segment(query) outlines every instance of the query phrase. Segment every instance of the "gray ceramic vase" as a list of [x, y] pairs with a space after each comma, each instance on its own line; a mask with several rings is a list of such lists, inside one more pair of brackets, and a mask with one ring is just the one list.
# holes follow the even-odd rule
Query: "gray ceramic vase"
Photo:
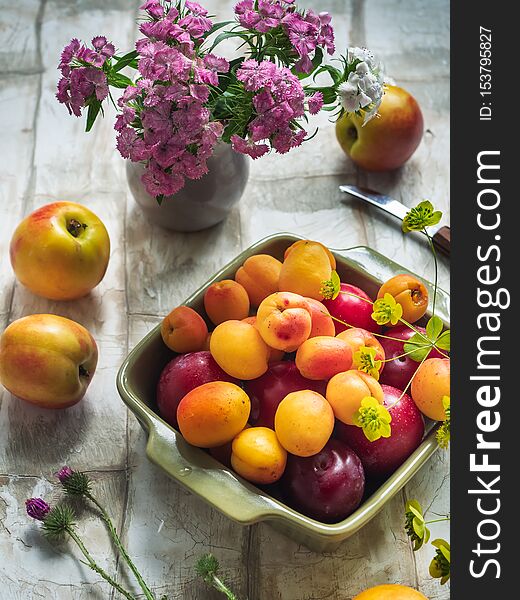
[[216, 146], [214, 153], [207, 161], [209, 172], [199, 180], [186, 180], [185, 187], [173, 196], [165, 197], [160, 206], [155, 199], [147, 193], [141, 181], [141, 176], [144, 172], [144, 165], [127, 161], [126, 172], [129, 186], [135, 200], [152, 223], [174, 231], [187, 232], [197, 231], [208, 228], [224, 220], [234, 206], [238, 203], [246, 186], [249, 174], [249, 158], [233, 151], [230, 145], [222, 143]]

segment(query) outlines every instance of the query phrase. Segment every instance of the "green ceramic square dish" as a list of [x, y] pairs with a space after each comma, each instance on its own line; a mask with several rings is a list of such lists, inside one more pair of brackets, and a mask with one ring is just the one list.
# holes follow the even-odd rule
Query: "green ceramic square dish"
[[[297, 541], [316, 551], [329, 551], [357, 531], [380, 511], [384, 506], [414, 475], [436, 451], [435, 428], [430, 422], [427, 427], [427, 433], [422, 443], [400, 468], [394, 473], [344, 521], [334, 524], [325, 524], [307, 517], [268, 495], [223, 466], [203, 450], [188, 445], [179, 433], [161, 419], [156, 412], [155, 403], [156, 383], [163, 368], [173, 355], [162, 342], [159, 325], [140, 341], [123, 363], [117, 377], [117, 386], [122, 399], [138, 419], [148, 435], [146, 453], [149, 459], [182, 485], [233, 520], [245, 525], [265, 520]], [[342, 279], [362, 288], [374, 297], [382, 281], [407, 270], [365, 246], [335, 252], [338, 273]], [[250, 255], [261, 253], [270, 254], [282, 260], [286, 248], [301, 237], [289, 234], [277, 234], [259, 241], [238, 256], [183, 303], [204, 314], [203, 297], [205, 289], [215, 281], [234, 277], [235, 272]], [[449, 295], [439, 289], [437, 296], [437, 313], [449, 327]], [[433, 287], [426, 282], [431, 293]]]

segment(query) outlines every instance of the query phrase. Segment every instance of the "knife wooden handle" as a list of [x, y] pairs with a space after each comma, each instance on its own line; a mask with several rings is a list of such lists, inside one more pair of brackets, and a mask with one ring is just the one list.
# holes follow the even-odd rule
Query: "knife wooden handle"
[[440, 252], [449, 257], [450, 255], [451, 234], [450, 227], [444, 226], [431, 238], [435, 246]]

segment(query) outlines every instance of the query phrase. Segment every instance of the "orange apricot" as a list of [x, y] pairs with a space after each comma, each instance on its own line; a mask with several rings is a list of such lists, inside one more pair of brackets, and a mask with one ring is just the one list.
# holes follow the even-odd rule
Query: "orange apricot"
[[422, 363], [417, 370], [413, 378], [411, 386], [411, 395], [416, 405], [422, 413], [431, 419], [441, 421], [446, 420], [446, 415], [443, 400], [443, 396], [450, 396], [450, 360], [442, 358], [429, 358]]
[[402, 274], [393, 277], [384, 283], [379, 290], [377, 298], [383, 298], [387, 292], [402, 306], [403, 310], [402, 318], [408, 322], [413, 323], [420, 319], [426, 312], [428, 305], [428, 292], [424, 284], [418, 280], [415, 276], [407, 274]]
[[314, 380], [325, 380], [329, 379], [338, 373], [351, 369], [352, 365], [352, 352], [350, 346], [344, 341], [334, 337], [326, 336], [318, 336], [307, 340], [298, 348], [295, 361], [296, 365], [302, 376]]
[[179, 404], [177, 411], [177, 419], [181, 433], [188, 443], [198, 447], [209, 448], [223, 445], [232, 440], [246, 425], [250, 411], [250, 401], [248, 396], [239, 386], [228, 382], [216, 381], [201, 385], [184, 396]]
[[320, 243], [307, 240], [300, 240], [288, 248], [285, 254], [285, 258], [280, 272], [279, 285], [279, 290], [295, 293], [318, 300], [324, 299], [321, 293], [322, 282], [331, 279], [331, 274], [336, 265], [334, 257], [328, 249]]
[[[277, 362], [283, 359], [285, 352], [271, 347], [269, 347], [270, 352], [269, 357], [269, 363]], [[243, 322], [248, 323], [256, 327], [257, 320], [257, 316], [251, 316], [241, 320]]]
[[360, 407], [363, 399], [367, 397], [373, 397], [381, 404], [383, 404], [384, 398], [384, 393], [380, 384], [371, 376], [361, 371], [355, 370], [350, 370], [338, 374], [331, 378], [327, 385], [326, 394], [326, 398], [333, 410], [336, 418], [343, 423], [350, 425], [354, 424], [353, 417]]
[[280, 402], [275, 415], [275, 432], [282, 446], [290, 453], [302, 457], [311, 456], [321, 451], [331, 436], [334, 426], [334, 414], [330, 405], [322, 395], [310, 390], [291, 392]]
[[231, 280], [223, 280], [211, 284], [206, 290], [204, 297], [204, 306], [207, 314], [211, 321], [216, 325], [228, 320], [240, 320], [248, 316], [250, 307], [248, 294], [244, 287], [235, 281]]
[[282, 263], [272, 256], [264, 254], [250, 256], [238, 270], [235, 275], [235, 280], [245, 288], [249, 296], [251, 306], [258, 307], [265, 298], [278, 290], [278, 284]]
[[265, 427], [253, 427], [244, 430], [235, 437], [232, 443], [231, 465], [236, 472], [249, 481], [258, 484], [270, 484], [276, 482], [283, 474], [287, 460], [287, 453], [280, 443], [274, 431]]
[[228, 374], [239, 379], [248, 380], [258, 378], [267, 371], [270, 354], [270, 350], [255, 326], [236, 320], [229, 320], [217, 326], [212, 333], [210, 344], [210, 351], [213, 357], [222, 369]]
[[353, 600], [429, 600], [426, 596], [410, 587], [398, 584], [383, 584], [368, 589], [355, 596]]
[[203, 318], [194, 310], [186, 306], [179, 306], [172, 310], [163, 320], [161, 324], [161, 336], [166, 346], [175, 352], [180, 353], [184, 353], [198, 351], [203, 349], [208, 333], [208, 328]]
[[309, 336], [312, 325], [311, 310], [308, 303], [304, 297], [290, 292], [277, 292], [264, 299], [258, 308], [256, 325], [263, 339], [270, 347], [287, 352], [291, 352], [297, 349]]
[[311, 331], [309, 338], [320, 336], [335, 336], [335, 324], [327, 308], [319, 301], [312, 298], [306, 298], [307, 301], [311, 309], [311, 316], [312, 322], [311, 327]]

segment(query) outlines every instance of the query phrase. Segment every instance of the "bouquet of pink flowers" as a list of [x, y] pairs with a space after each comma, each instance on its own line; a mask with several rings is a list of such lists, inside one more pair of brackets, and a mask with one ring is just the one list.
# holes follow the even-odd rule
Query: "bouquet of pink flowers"
[[[74, 39], [64, 48], [59, 66], [62, 76], [58, 83], [57, 99], [78, 117], [87, 110], [86, 128], [89, 132], [106, 99], [111, 99], [118, 111], [114, 127], [117, 132], [117, 148], [123, 157], [146, 166], [142, 179], [147, 191], [161, 202], [165, 196], [173, 195], [183, 187], [186, 179], [198, 179], [207, 172], [207, 161], [219, 141], [232, 144], [234, 150], [257, 159], [273, 149], [283, 154], [310, 138], [304, 125], [308, 114], [314, 115], [324, 108], [339, 117], [346, 111], [364, 115], [365, 121], [376, 115], [383, 95], [383, 73], [370, 51], [351, 47], [339, 61], [340, 69], [323, 63], [324, 55], [335, 53], [334, 34], [329, 14], [297, 9], [294, 0], [241, 0], [235, 7], [235, 21], [214, 23], [201, 5], [190, 0], [147, 0], [142, 6], [145, 18], [139, 28], [142, 35], [132, 52], [118, 56], [114, 45], [103, 36], [93, 37], [91, 49]], [[244, 51], [244, 56], [230, 61], [213, 53], [219, 42], [235, 37]], [[330, 85], [317, 86], [316, 77], [321, 74], [329, 75]], [[110, 87], [125, 89], [115, 104]], [[136, 71], [133, 79], [121, 73], [125, 67]]]

